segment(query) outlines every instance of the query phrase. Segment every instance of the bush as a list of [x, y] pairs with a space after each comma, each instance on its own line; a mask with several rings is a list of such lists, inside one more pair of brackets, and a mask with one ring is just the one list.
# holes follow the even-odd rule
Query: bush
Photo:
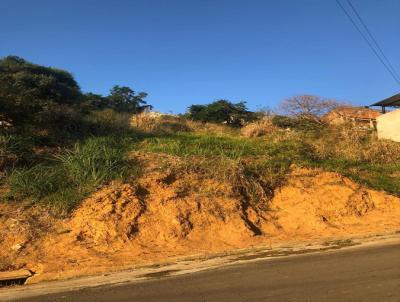
[[233, 103], [227, 100], [218, 100], [209, 104], [203, 105], [191, 105], [188, 109], [187, 116], [191, 119], [198, 121], [206, 122], [225, 123], [232, 126], [237, 127], [244, 126], [242, 125], [246, 122], [252, 121], [256, 119], [256, 114], [253, 112], [247, 110], [246, 102]]
[[49, 107], [62, 104], [69, 105], [78, 104], [81, 96], [80, 88], [71, 74], [65, 71], [53, 68], [38, 65], [28, 62], [21, 58], [13, 56], [8, 56], [0, 60], [0, 100], [2, 103], [2, 110], [5, 115], [12, 120], [15, 125], [24, 126], [31, 125], [36, 122], [36, 115], [44, 111]]

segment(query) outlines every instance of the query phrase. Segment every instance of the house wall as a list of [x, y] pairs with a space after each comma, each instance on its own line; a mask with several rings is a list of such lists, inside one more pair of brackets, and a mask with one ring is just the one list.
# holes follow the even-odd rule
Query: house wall
[[400, 108], [399, 110], [395, 110], [382, 115], [377, 118], [377, 130], [379, 139], [389, 139], [398, 142], [400, 142]]

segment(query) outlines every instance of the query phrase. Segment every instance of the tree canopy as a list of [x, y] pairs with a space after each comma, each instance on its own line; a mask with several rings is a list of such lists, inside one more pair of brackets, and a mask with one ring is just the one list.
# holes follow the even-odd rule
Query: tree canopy
[[99, 110], [109, 108], [120, 112], [139, 113], [148, 108], [153, 108], [145, 102], [147, 94], [143, 92], [137, 93], [129, 87], [116, 85], [110, 90], [110, 94], [107, 96], [91, 93], [82, 93], [79, 86], [72, 75], [68, 72], [63, 70], [39, 65], [31, 63], [17, 56], [8, 56], [0, 60], [0, 115], [3, 120], [10, 120], [15, 125], [45, 125], [49, 120], [49, 118], [62, 120], [62, 115], [86, 113], [95, 110]]
[[9, 56], [0, 60], [0, 97], [1, 111], [14, 120], [30, 117], [35, 113], [39, 112], [56, 104], [62, 105], [64, 104], [69, 105], [76, 104], [79, 100], [81, 93], [79, 86], [71, 74], [66, 71], [49, 67], [46, 67], [30, 63], [21, 58], [14, 56]]
[[138, 113], [142, 112], [146, 108], [152, 108], [152, 106], [147, 104], [147, 102], [143, 99], [147, 97], [147, 93], [141, 92], [137, 94], [130, 87], [124, 86], [120, 86], [116, 85], [110, 90], [110, 94], [107, 98], [109, 106], [110, 107], [118, 111], [128, 112], [133, 113]]
[[247, 110], [246, 102], [233, 103], [227, 100], [218, 100], [209, 104], [203, 105], [192, 105], [188, 108], [188, 112], [187, 114], [190, 119], [207, 122], [225, 123], [234, 126], [239, 126], [246, 122], [255, 119], [255, 113]]

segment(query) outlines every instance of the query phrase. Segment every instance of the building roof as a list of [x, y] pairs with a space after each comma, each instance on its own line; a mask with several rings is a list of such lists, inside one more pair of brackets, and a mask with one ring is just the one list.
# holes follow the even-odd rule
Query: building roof
[[375, 119], [382, 114], [381, 113], [380, 111], [368, 108], [362, 107], [341, 106], [334, 109], [326, 115], [328, 116], [331, 115], [341, 116], [345, 118], [364, 119]]
[[370, 106], [375, 106], [392, 107], [400, 107], [400, 94], [397, 94], [381, 101], [375, 103]]

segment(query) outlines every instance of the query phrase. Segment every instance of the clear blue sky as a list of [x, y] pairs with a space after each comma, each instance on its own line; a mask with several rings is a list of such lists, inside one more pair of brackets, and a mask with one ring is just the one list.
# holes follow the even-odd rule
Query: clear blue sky
[[[222, 97], [233, 101], [246, 100], [251, 110], [260, 106], [273, 108], [282, 99], [295, 94], [314, 94], [359, 104], [367, 104], [399, 92], [400, 88], [389, 75], [353, 27], [334, 0], [278, 0], [251, 1], [221, 0], [110, 0], [106, 1], [82, 0], [57, 1], [53, 0], [0, 0], [0, 56], [17, 55], [35, 63], [62, 68], [72, 72], [84, 91], [106, 94], [114, 84], [127, 85], [138, 91], [149, 92], [148, 101], [159, 111], [183, 112], [189, 104], [206, 103]], [[396, 68], [400, 73], [400, 0], [352, 0], [355, 6]]]

